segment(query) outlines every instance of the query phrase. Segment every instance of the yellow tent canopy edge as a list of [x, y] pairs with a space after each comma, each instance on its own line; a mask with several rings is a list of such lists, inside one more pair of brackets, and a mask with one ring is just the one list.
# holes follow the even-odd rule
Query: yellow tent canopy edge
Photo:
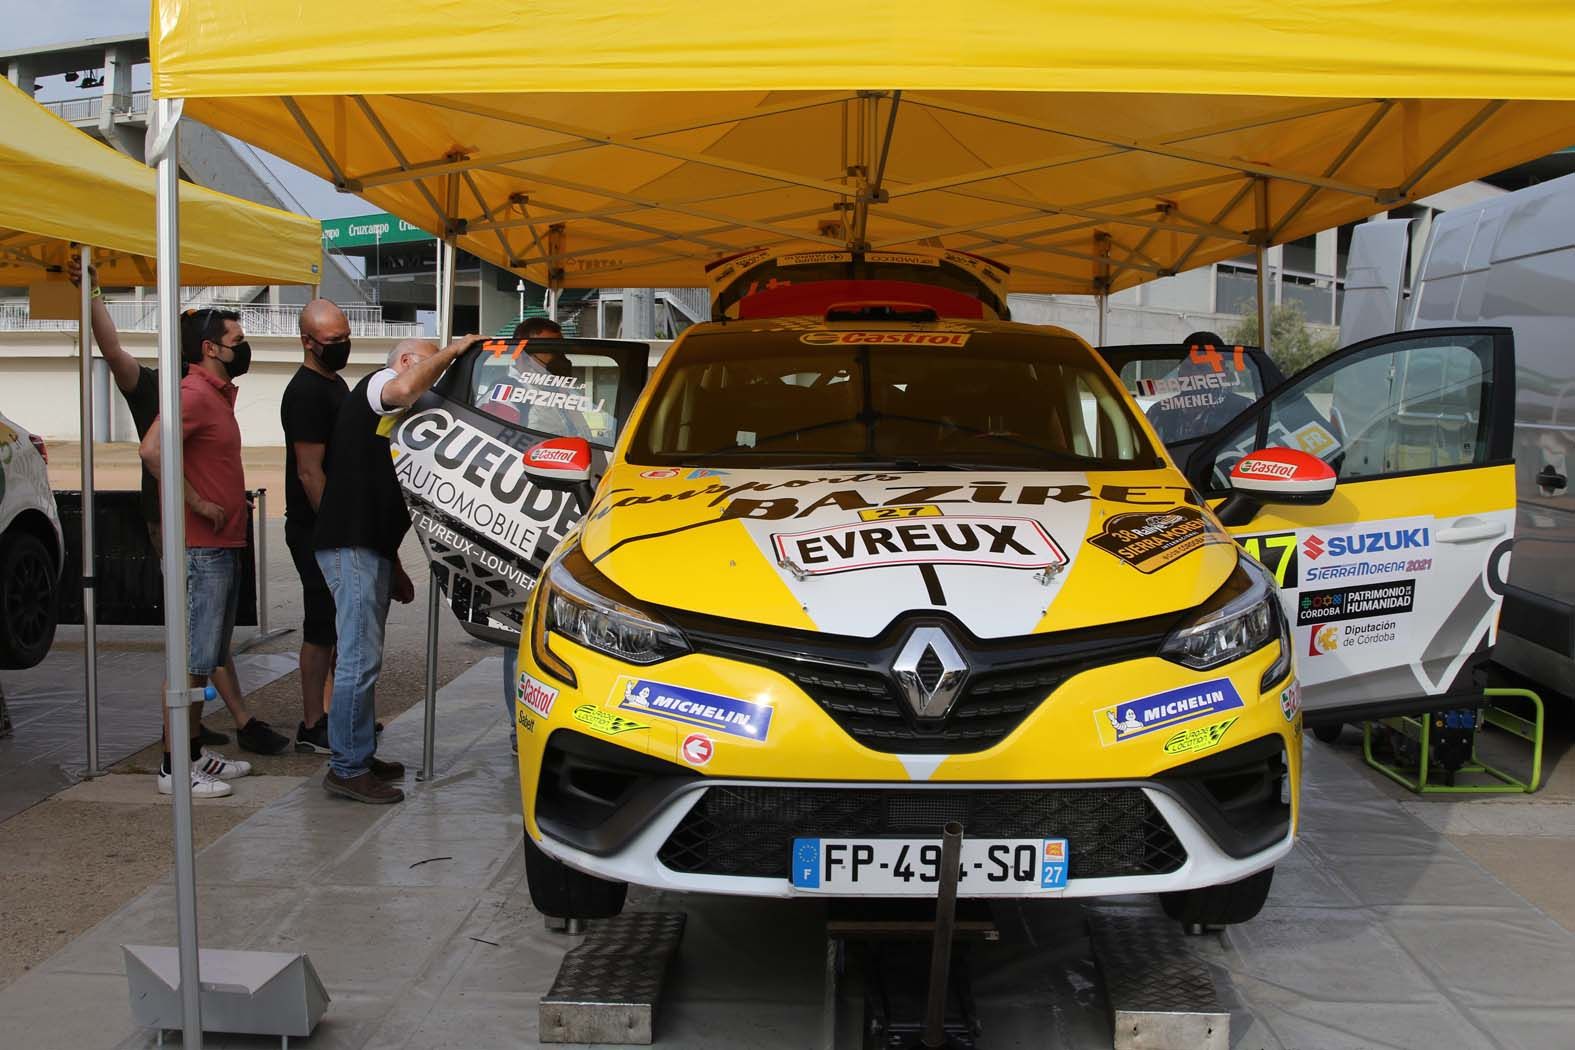
[[[74, 242], [93, 245], [101, 279], [108, 284], [149, 285], [155, 283], [155, 172], [71, 126], [6, 82], [0, 82], [0, 209], [0, 284], [30, 284], [39, 280], [41, 271], [63, 266]], [[184, 183], [180, 198], [182, 282], [192, 285], [318, 284], [322, 258], [320, 226], [315, 220]]]
[[691, 1], [586, 4], [581, 0], [345, 0], [305, 6], [294, 0], [154, 0], [151, 30], [154, 95], [183, 98], [294, 95], [831, 90], [851, 88], [919, 90], [1151, 93], [1441, 99], [1575, 100], [1575, 5], [1563, 0], [1529, 0], [1507, 5], [1464, 4], [1456, 0], [1279, 0], [1230, 4], [1212, 0], [1136, 0], [1108, 5], [1049, 3], [1042, 0], [875, 0], [851, 6], [843, 0], [798, 0], [778, 8]]

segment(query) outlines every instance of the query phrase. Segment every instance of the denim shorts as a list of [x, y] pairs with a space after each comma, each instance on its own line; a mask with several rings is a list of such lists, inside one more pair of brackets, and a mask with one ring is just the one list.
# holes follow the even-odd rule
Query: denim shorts
[[239, 560], [244, 548], [187, 548], [186, 555], [188, 606], [188, 674], [206, 677], [229, 660], [231, 639], [237, 615], [240, 586]]

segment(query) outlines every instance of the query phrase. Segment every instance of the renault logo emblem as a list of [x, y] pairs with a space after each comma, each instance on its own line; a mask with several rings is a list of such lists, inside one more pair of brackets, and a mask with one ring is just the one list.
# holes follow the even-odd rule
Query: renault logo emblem
[[968, 672], [967, 664], [946, 632], [942, 628], [925, 626], [914, 629], [893, 662], [892, 672], [901, 693], [919, 719], [940, 719], [946, 716], [960, 693]]

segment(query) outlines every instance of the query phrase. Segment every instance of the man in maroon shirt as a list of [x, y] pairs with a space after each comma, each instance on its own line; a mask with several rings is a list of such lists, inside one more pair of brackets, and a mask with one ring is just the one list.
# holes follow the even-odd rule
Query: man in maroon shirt
[[[237, 313], [208, 309], [187, 312], [182, 319], [182, 352], [188, 367], [180, 388], [185, 505], [189, 685], [200, 688], [228, 660], [241, 583], [240, 559], [245, 552], [248, 503], [242, 465], [240, 432], [233, 412], [237, 391], [233, 381], [249, 369], [251, 353]], [[194, 736], [200, 704], [194, 704], [191, 741], [193, 797], [211, 798], [231, 794], [227, 781], [250, 773], [250, 764], [203, 751]], [[243, 742], [250, 735], [263, 753], [282, 751], [289, 741], [260, 720], [249, 716], [236, 730]], [[161, 417], [151, 425], [141, 445], [142, 461], [156, 478], [160, 476]], [[168, 729], [166, 723], [165, 753], [158, 784], [161, 793], [172, 792]]]

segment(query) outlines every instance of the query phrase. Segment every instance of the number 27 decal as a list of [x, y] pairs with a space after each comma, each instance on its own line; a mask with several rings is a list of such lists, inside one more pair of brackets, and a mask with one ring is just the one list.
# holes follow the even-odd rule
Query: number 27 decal
[[1242, 537], [1237, 540], [1246, 551], [1270, 570], [1280, 588], [1296, 588], [1299, 584], [1298, 554], [1295, 533], [1282, 533]]

